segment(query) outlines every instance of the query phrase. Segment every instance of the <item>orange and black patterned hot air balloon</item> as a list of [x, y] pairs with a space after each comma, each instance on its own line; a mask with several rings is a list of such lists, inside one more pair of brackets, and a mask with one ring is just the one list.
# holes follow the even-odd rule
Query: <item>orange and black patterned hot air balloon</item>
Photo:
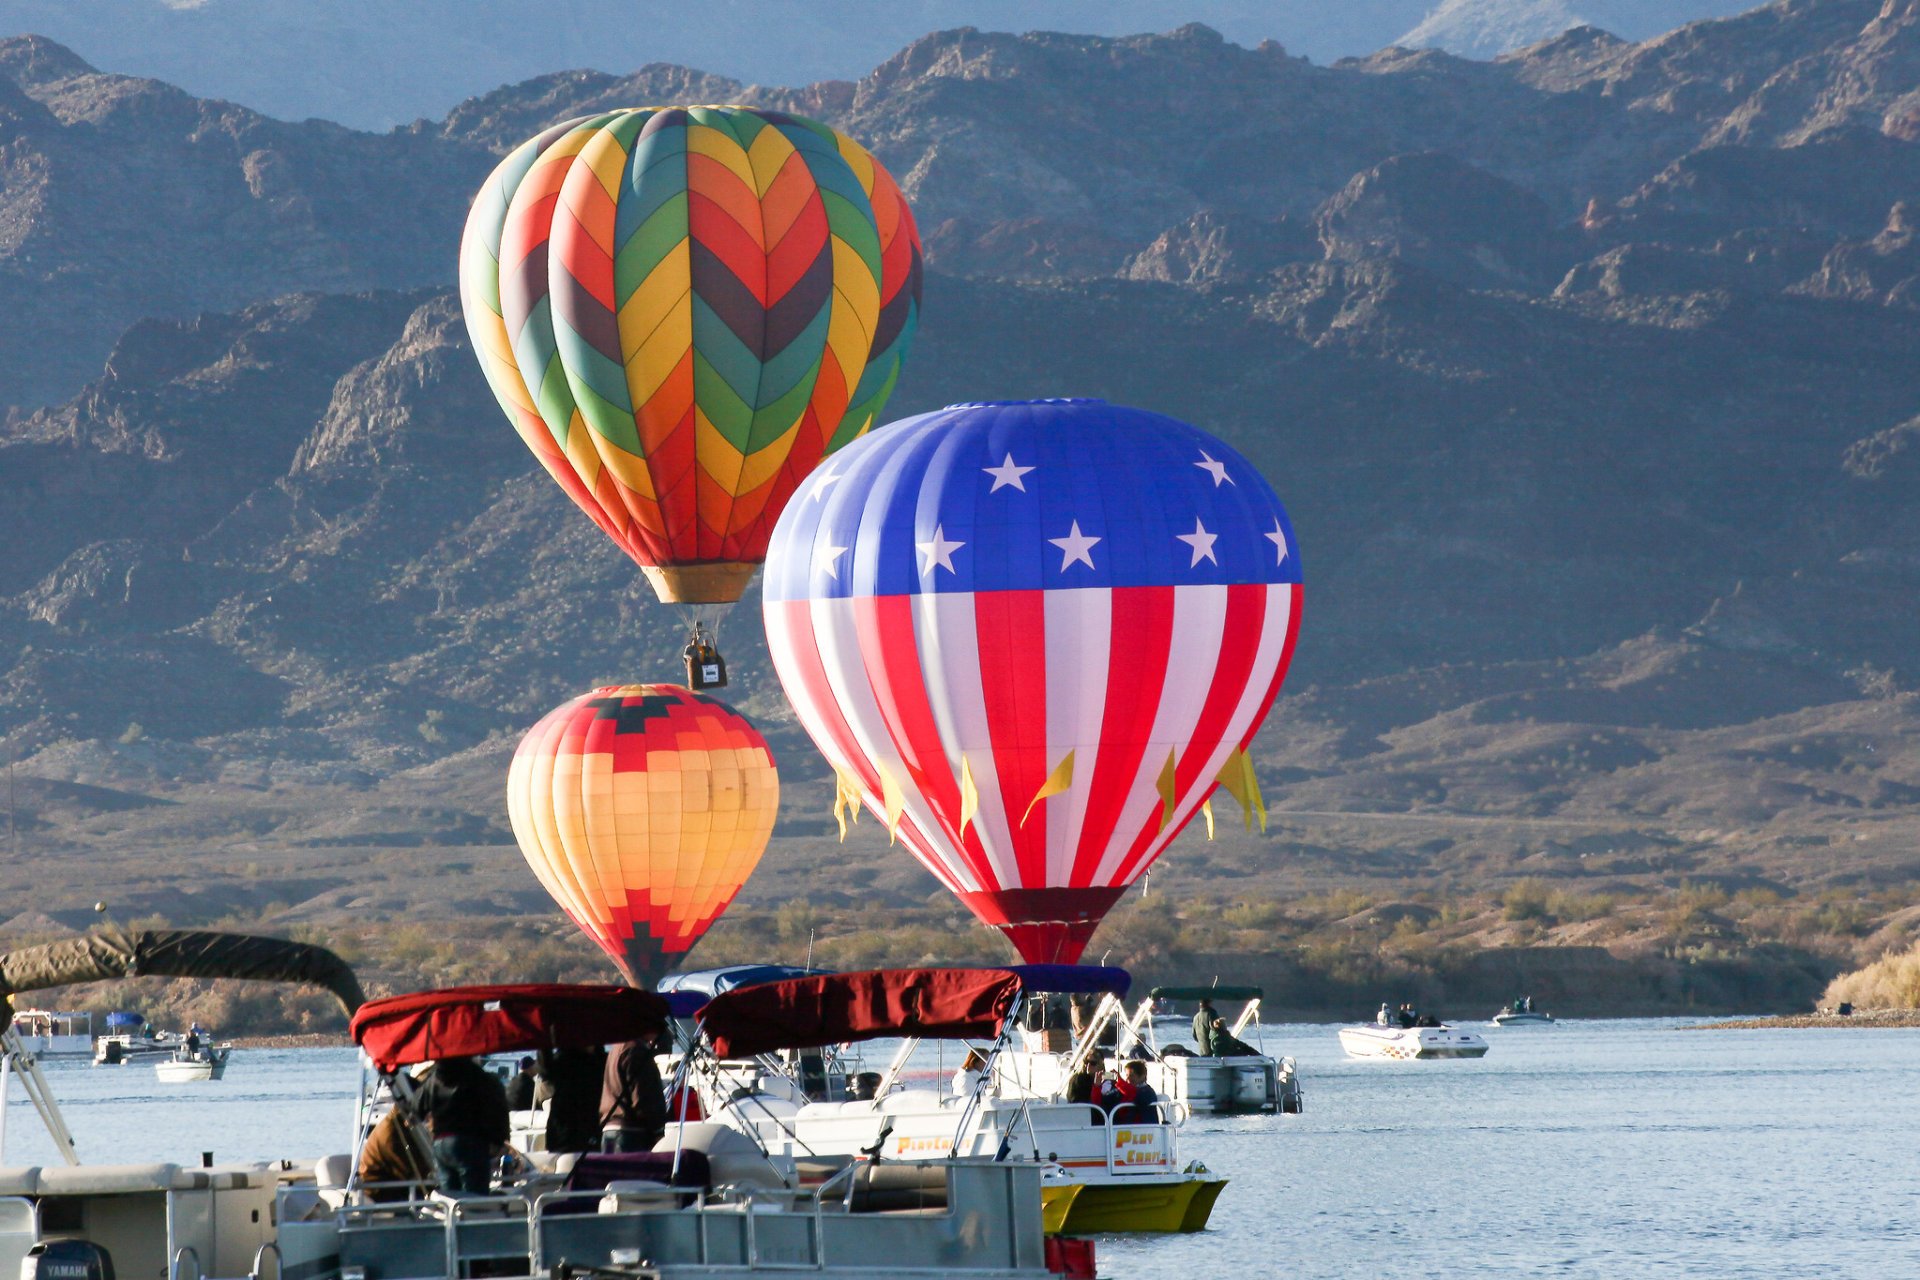
[[509, 816], [519, 845], [540, 882], [574, 921], [612, 957], [632, 983], [649, 987], [698, 941], [735, 898], [766, 848], [775, 820], [780, 785], [768, 744], [745, 718], [714, 699], [671, 684], [602, 687], [557, 707], [525, 735], [514, 755], [508, 785]]
[[612, 112], [553, 126], [509, 154], [478, 192], [460, 251], [463, 309], [481, 365], [510, 420], [555, 481], [644, 570], [662, 601], [717, 605], [737, 600], [763, 558], [774, 522], [791, 493], [828, 453], [871, 427], [893, 387], [916, 324], [921, 278], [921, 245], [908, 207], [893, 179], [864, 149], [828, 126], [791, 114], [743, 107], [658, 107]]

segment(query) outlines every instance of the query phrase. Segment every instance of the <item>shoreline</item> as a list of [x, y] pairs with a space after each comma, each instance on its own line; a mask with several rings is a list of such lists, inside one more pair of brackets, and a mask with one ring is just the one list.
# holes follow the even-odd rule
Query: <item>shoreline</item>
[[220, 1041], [237, 1049], [280, 1049], [353, 1048], [353, 1040], [344, 1032], [324, 1032], [320, 1033], [291, 1033], [236, 1036]]
[[1875, 1010], [1856, 1010], [1850, 1017], [1821, 1013], [1743, 1018], [1678, 1028], [1692, 1031], [1766, 1029], [1920, 1028], [1920, 1009], [1879, 1009]]

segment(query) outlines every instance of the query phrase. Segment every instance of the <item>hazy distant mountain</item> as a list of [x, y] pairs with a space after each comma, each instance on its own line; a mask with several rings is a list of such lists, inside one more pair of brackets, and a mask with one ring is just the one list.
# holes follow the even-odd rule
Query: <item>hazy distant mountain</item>
[[696, 4], [641, 0], [35, 0], [0, 0], [0, 35], [38, 33], [60, 41], [103, 70], [161, 79], [202, 97], [224, 98], [285, 120], [317, 116], [372, 130], [442, 114], [463, 98], [556, 70], [584, 67], [620, 75], [657, 61], [685, 65], [750, 83], [795, 86], [828, 79], [856, 80], [901, 47], [928, 31], [970, 26], [1001, 31], [1053, 30], [1111, 35], [1163, 30], [1202, 21], [1249, 48], [1268, 38], [1319, 63], [1372, 53], [1414, 28], [1421, 43], [1486, 57], [1589, 21], [1633, 39], [1740, 6], [1720, 0], [1483, 0], [1445, 4], [1424, 23], [1436, 0], [909, 0], [709, 0]]
[[1643, 40], [1699, 19], [1729, 16], [1757, 6], [1746, 0], [1485, 0], [1441, 0], [1418, 23], [1392, 42], [1406, 47], [1443, 49], [1463, 56], [1486, 59], [1546, 40], [1576, 27], [1591, 26], [1628, 40]]

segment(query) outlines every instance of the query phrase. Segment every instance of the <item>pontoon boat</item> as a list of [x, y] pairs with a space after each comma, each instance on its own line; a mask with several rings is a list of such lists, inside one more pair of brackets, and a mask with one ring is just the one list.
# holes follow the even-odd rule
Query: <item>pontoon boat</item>
[[[1046, 1166], [1043, 1194], [1048, 1232], [1070, 1234], [1128, 1231], [1193, 1231], [1202, 1229], [1226, 1180], [1179, 1156], [1177, 1130], [1186, 1108], [1169, 1101], [1148, 1118], [1005, 1087], [1000, 1059], [1009, 1051], [1027, 989], [1105, 993], [1125, 972], [1073, 966], [1011, 966], [1004, 969], [922, 969], [831, 975], [751, 987], [717, 996], [699, 1015], [715, 1060], [742, 1059], [804, 1044], [774, 1031], [800, 1021], [834, 1043], [905, 1036], [871, 1097], [835, 1103], [796, 1100], [788, 1090], [761, 1089], [738, 1097], [724, 1094], [696, 1071], [690, 1074], [712, 1117], [751, 1133], [776, 1154], [856, 1157], [882, 1162], [904, 1159], [981, 1158]], [[904, 1072], [922, 1039], [969, 1039], [987, 1040], [984, 1065], [965, 1094], [905, 1086]]]

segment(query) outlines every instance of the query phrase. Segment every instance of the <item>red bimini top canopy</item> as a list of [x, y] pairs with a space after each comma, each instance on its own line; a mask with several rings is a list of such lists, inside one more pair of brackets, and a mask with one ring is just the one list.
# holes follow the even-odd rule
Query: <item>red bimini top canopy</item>
[[900, 969], [821, 975], [735, 989], [714, 997], [698, 1015], [717, 1055], [724, 1058], [885, 1037], [914, 1035], [935, 1038], [960, 1038], [997, 1035], [1022, 986], [1019, 975], [1004, 969]]
[[353, 1038], [383, 1072], [434, 1059], [555, 1048], [581, 1048], [626, 1042], [654, 1035], [664, 1028], [668, 1012], [666, 1000], [654, 994], [623, 986], [524, 984], [430, 990], [371, 1001], [361, 1006], [350, 1023]]

